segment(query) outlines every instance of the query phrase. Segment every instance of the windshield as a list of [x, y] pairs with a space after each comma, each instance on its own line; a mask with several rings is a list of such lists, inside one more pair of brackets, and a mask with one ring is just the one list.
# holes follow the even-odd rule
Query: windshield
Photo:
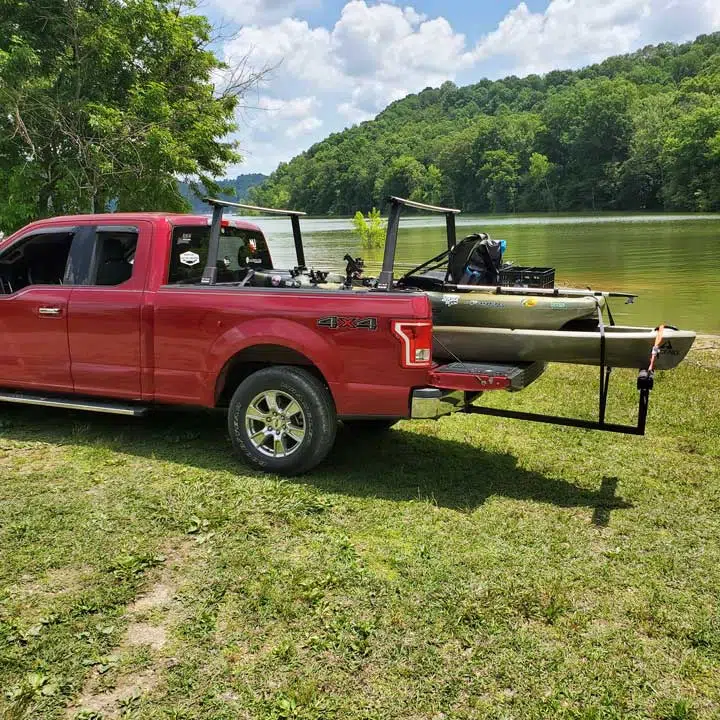
[[[272, 262], [264, 236], [259, 231], [223, 226], [221, 230], [218, 257], [218, 270], [216, 282], [238, 282], [244, 279], [249, 268], [256, 270], [272, 269]], [[168, 284], [191, 284], [200, 282], [207, 260], [210, 235], [210, 226], [176, 226], [173, 232]]]

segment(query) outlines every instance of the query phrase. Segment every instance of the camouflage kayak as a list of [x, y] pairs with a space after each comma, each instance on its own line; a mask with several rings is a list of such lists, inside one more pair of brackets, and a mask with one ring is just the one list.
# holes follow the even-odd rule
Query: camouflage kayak
[[558, 330], [571, 321], [597, 316], [598, 308], [604, 308], [606, 299], [602, 296], [587, 295], [573, 296], [532, 294], [531, 290], [526, 294], [499, 294], [494, 291], [447, 292], [426, 291], [433, 308], [433, 321], [436, 326], [474, 326], [496, 328], [517, 328]]
[[[577, 330], [551, 330], [453, 326], [435, 326], [434, 331], [433, 358], [440, 360], [460, 360], [470, 362], [560, 362], [574, 364], [601, 365], [601, 334], [596, 324], [587, 321], [576, 324]], [[648, 367], [652, 349], [658, 333], [654, 328], [623, 326], [605, 326], [605, 361], [608, 366], [642, 369]], [[694, 332], [665, 328], [655, 368], [664, 370], [676, 367], [688, 353], [696, 337]]]

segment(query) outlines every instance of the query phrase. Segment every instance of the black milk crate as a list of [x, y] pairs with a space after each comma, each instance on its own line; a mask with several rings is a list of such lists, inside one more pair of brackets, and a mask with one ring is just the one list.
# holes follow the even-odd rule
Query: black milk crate
[[555, 269], [550, 267], [509, 266], [500, 269], [499, 280], [501, 286], [520, 287], [549, 288], [554, 288], [555, 273]]

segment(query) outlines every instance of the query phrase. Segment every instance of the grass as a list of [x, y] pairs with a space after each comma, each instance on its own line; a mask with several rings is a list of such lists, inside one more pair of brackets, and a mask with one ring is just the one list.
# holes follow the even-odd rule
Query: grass
[[[381, 437], [341, 432], [330, 459], [314, 473], [290, 481], [248, 471], [231, 456], [222, 417], [206, 413], [162, 412], [137, 420], [16, 407], [0, 407], [0, 712], [5, 718], [280, 719], [469, 718], [714, 718], [720, 710], [720, 352], [710, 349], [695, 352], [680, 369], [660, 376], [652, 399], [647, 437], [636, 438], [475, 416], [455, 416], [435, 422], [404, 422]], [[598, 379], [593, 369], [557, 367], [522, 394], [488, 396], [489, 403], [542, 411], [591, 414]], [[618, 373], [612, 420], [630, 421], [635, 397], [632, 374]]]

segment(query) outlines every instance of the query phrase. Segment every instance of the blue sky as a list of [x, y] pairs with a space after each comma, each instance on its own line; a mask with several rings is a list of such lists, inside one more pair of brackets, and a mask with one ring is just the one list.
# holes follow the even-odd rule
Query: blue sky
[[258, 89], [245, 98], [245, 107], [238, 113], [239, 129], [236, 137], [245, 161], [228, 169], [229, 177], [242, 172], [269, 172], [329, 134], [376, 116], [388, 103], [429, 86], [436, 87], [448, 79], [462, 86], [487, 77], [494, 79], [510, 74], [542, 73], [557, 68], [575, 68], [662, 41], [684, 41], [720, 29], [720, 0], [418, 0], [403, 3], [389, 0], [202, 0], [198, 10], [224, 28], [215, 50], [234, 68], [246, 61], [249, 68], [272, 68]]

